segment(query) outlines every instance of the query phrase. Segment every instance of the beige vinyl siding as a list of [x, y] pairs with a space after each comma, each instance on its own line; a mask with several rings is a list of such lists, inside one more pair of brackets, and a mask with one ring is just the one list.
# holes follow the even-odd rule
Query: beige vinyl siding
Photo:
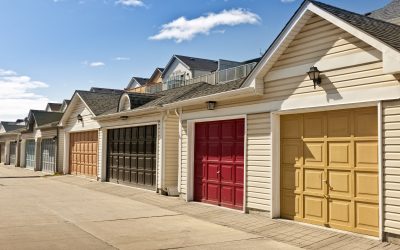
[[[93, 115], [90, 111], [80, 99], [74, 106], [64, 127], [69, 132], [75, 132], [93, 130], [97, 130], [99, 127], [99, 123], [98, 125], [97, 121], [93, 120]], [[79, 113], [82, 117], [83, 121], [82, 122], [78, 122], [77, 117]]]
[[164, 139], [165, 141], [164, 145], [165, 149], [164, 150], [165, 154], [164, 171], [165, 176], [164, 177], [164, 183], [166, 187], [177, 187], [178, 183], [178, 170], [179, 162], [178, 155], [179, 145], [178, 147], [179, 141], [179, 120], [177, 116], [173, 114], [166, 119], [164, 123]]
[[271, 170], [272, 166], [271, 159], [271, 144], [270, 113], [261, 113], [259, 114], [251, 114], [247, 116], [247, 170], [246, 174], [247, 178], [247, 188], [246, 192], [247, 198], [246, 208], [255, 209], [266, 211], [271, 211]]
[[383, 213], [384, 217], [384, 231], [391, 233], [400, 234], [400, 101], [383, 102], [383, 163], [384, 183], [384, 209]]
[[181, 142], [181, 165], [180, 174], [181, 178], [180, 187], [180, 192], [182, 196], [184, 199], [187, 193], [187, 181], [188, 155], [188, 144], [187, 121], [182, 121]]
[[63, 129], [59, 129], [58, 137], [57, 152], [57, 168], [56, 168], [58, 173], [62, 173], [63, 172], [64, 162], [64, 156], [65, 138], [65, 133]]
[[49, 130], [41, 130], [41, 137], [42, 139], [46, 139], [55, 138], [53, 137], [57, 136], [57, 129], [51, 129]]
[[313, 84], [306, 74], [308, 68], [304, 67], [304, 72], [300, 72], [296, 75], [284, 74], [289, 73], [290, 69], [310, 64], [319, 63], [332, 59], [343, 60], [343, 65], [348, 64], [349, 57], [361, 52], [373, 53], [378, 54], [375, 49], [362, 41], [325, 20], [319, 17], [315, 16], [307, 23], [274, 65], [269, 73], [265, 76], [264, 93], [263, 99], [274, 100], [284, 100], [296, 96], [300, 97], [309, 94], [315, 95], [319, 93], [338, 94], [342, 91], [375, 87], [395, 86], [399, 84], [397, 80], [393, 75], [384, 74], [381, 60], [381, 58], [349, 67], [322, 69], [323, 78], [321, 86], [314, 90]]

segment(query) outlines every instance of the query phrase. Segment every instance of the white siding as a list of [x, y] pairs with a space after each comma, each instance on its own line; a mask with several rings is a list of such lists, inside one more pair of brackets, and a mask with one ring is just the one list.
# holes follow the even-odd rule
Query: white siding
[[247, 198], [246, 208], [255, 209], [266, 211], [271, 211], [271, 172], [272, 167], [271, 160], [271, 138], [270, 113], [262, 113], [260, 114], [251, 114], [247, 116], [247, 188], [246, 192]]
[[63, 172], [64, 162], [64, 156], [65, 138], [65, 133], [63, 129], [59, 129], [58, 137], [57, 154], [57, 171], [58, 173], [62, 173]]
[[384, 209], [383, 213], [384, 217], [384, 231], [389, 233], [400, 234], [400, 101], [383, 102], [383, 163], [384, 183]]
[[164, 177], [164, 186], [169, 187], [177, 187], [178, 183], [178, 170], [179, 164], [178, 153], [179, 145], [178, 147], [179, 141], [179, 119], [175, 114], [171, 114], [164, 123], [164, 138], [165, 142], [164, 145], [165, 149], [164, 150], [165, 154], [164, 171], [165, 176]]
[[[66, 131], [71, 132], [75, 132], [92, 130], [96, 130], [100, 127], [97, 121], [93, 120], [93, 115], [90, 111], [80, 99], [74, 106], [66, 122], [64, 127]], [[79, 113], [82, 117], [83, 121], [81, 122], [80, 122], [76, 119]], [[75, 97], [78, 98], [80, 97]]]
[[103, 139], [107, 140], [105, 139], [107, 138], [103, 138], [103, 131], [100, 129], [98, 132], [98, 163], [97, 176], [100, 180], [101, 179], [103, 163], [103, 154], [107, 154], [106, 150], [108, 149], [104, 148], [103, 147]]
[[181, 179], [180, 187], [180, 191], [182, 198], [186, 198], [185, 197], [187, 193], [187, 181], [188, 153], [188, 144], [187, 121], [182, 121], [182, 129], [181, 134], [182, 132], [181, 147], [181, 167], [180, 171]]

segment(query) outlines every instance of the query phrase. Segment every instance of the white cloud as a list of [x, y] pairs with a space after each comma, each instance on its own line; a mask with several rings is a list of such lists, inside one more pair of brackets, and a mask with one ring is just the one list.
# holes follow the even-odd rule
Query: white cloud
[[15, 120], [19, 118], [24, 118], [28, 113], [29, 109], [44, 109], [49, 100], [47, 97], [34, 93], [35, 90], [49, 87], [46, 83], [39, 81], [33, 81], [30, 77], [17, 74], [16, 72], [9, 70], [0, 69], [0, 116], [0, 120]]
[[101, 67], [106, 65], [104, 64], [106, 63], [102, 62], [98, 61], [100, 62], [93, 62], [89, 63], [89, 66], [92, 67]]
[[234, 9], [230, 10], [224, 10], [219, 13], [212, 13], [189, 20], [184, 17], [181, 17], [169, 23], [162, 25], [161, 29], [159, 33], [153, 36], [149, 37], [149, 39], [154, 40], [161, 40], [172, 39], [179, 43], [183, 41], [191, 40], [196, 36], [200, 34], [204, 34], [208, 35], [214, 28], [221, 26], [234, 26], [242, 24], [256, 24], [260, 22], [261, 18], [256, 14], [246, 10], [242, 9]]
[[128, 61], [132, 59], [128, 57], [127, 57], [115, 57], [114, 60], [119, 61]]
[[119, 0], [115, 2], [116, 4], [132, 7], [140, 7], [145, 6], [145, 5], [142, 0]]

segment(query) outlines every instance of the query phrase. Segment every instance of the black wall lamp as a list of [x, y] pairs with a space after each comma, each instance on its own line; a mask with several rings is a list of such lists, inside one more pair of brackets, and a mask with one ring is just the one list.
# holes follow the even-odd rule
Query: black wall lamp
[[319, 71], [317, 67], [313, 66], [314, 67], [311, 67], [309, 72], [307, 72], [309, 76], [310, 80], [312, 80], [314, 84], [314, 90], [316, 87], [316, 85], [320, 85], [321, 83], [321, 75], [320, 77], [321, 72]]
[[57, 142], [56, 141], [58, 137], [56, 136], [55, 136], [52, 138], [53, 142]]
[[208, 101], [207, 104], [207, 109], [210, 110], [214, 110], [216, 106], [216, 102], [214, 101]]
[[77, 120], [80, 122], [84, 121], [83, 120], [83, 118], [81, 114], [78, 114], [77, 116]]

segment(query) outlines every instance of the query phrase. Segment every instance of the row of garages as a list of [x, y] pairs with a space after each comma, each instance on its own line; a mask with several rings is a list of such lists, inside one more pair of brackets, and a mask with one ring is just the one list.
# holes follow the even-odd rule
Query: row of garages
[[[140, 103], [141, 95], [95, 93], [88, 91], [76, 91], [70, 104], [58, 123], [54, 147], [46, 140], [22, 143], [26, 155], [25, 164], [40, 166], [37, 170], [51, 169], [65, 173], [142, 188], [179, 196], [187, 201], [196, 201], [244, 211], [263, 211], [271, 218], [283, 218], [306, 223], [380, 237], [400, 235], [400, 106], [399, 63], [390, 59], [400, 58], [400, 53], [380, 40], [367, 35], [353, 23], [348, 26], [348, 13], [339, 16], [313, 2], [306, 1], [282, 34], [243, 84], [235, 88], [227, 83], [223, 92], [221, 86], [206, 86], [200, 91], [199, 85], [181, 87], [175, 99], [167, 92], [135, 109], [134, 104]], [[315, 64], [323, 73], [315, 87], [306, 72]], [[6, 151], [10, 162], [18, 161], [18, 141], [13, 150]], [[207, 94], [195, 96], [196, 91]], [[38, 158], [47, 160], [37, 164]], [[190, 98], [184, 98], [185, 93], [190, 93]], [[390, 50], [392, 56], [385, 55]]]

